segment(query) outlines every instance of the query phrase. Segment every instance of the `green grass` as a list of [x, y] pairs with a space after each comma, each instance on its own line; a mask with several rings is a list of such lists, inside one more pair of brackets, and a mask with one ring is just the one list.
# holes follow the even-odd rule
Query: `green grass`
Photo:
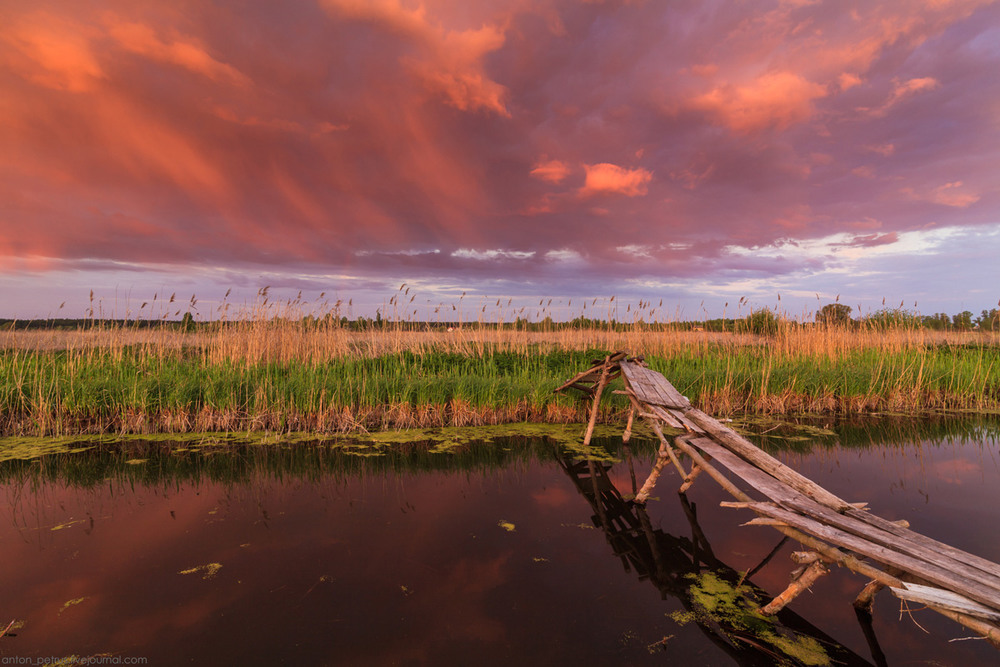
[[[583, 406], [573, 396], [553, 395], [553, 389], [609, 351], [598, 349], [564, 350], [527, 345], [517, 351], [487, 346], [474, 353], [427, 349], [369, 357], [345, 355], [323, 359], [253, 360], [214, 359], [193, 349], [158, 351], [136, 347], [74, 351], [0, 351], [0, 433], [32, 435], [119, 432], [250, 431], [333, 431], [528, 421], [570, 421], [584, 418]], [[646, 360], [706, 412], [722, 415], [749, 413], [850, 413], [880, 411], [917, 412], [944, 409], [997, 410], [1000, 406], [1000, 348], [992, 345], [880, 347], [860, 346], [830, 354], [775, 352], [766, 341], [748, 345], [705, 344], [675, 348], [669, 356], [651, 356]], [[605, 415], [617, 415], [628, 406], [623, 397], [609, 394], [603, 404]]]

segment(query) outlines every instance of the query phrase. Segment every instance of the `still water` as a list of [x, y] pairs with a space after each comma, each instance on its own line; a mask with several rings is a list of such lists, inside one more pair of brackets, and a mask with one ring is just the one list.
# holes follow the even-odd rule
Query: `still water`
[[[388, 451], [328, 445], [212, 448], [141, 442], [0, 465], [3, 514], [0, 524], [0, 632], [2, 664], [33, 664], [75, 656], [109, 664], [524, 665], [751, 665], [786, 664], [994, 665], [1000, 653], [956, 624], [928, 611], [906, 612], [888, 592], [879, 593], [869, 634], [850, 604], [866, 581], [847, 571], [833, 571], [792, 604], [769, 630], [729, 612], [745, 604], [728, 594], [744, 572], [757, 569], [741, 589], [746, 595], [778, 594], [787, 583], [796, 546], [768, 527], [739, 527], [753, 515], [718, 505], [729, 498], [705, 475], [681, 498], [676, 473], [666, 469], [645, 512], [621, 501], [633, 491], [628, 452], [609, 439], [602, 452], [614, 462], [588, 462], [538, 437], [450, 447], [413, 445]], [[824, 425], [811, 431], [770, 430], [763, 443], [781, 459], [849, 501], [863, 501], [887, 519], [907, 518], [915, 530], [1000, 562], [1000, 460], [997, 425], [950, 420], [929, 424]], [[641, 484], [652, 457], [651, 446], [640, 441], [631, 450], [631, 465]]]

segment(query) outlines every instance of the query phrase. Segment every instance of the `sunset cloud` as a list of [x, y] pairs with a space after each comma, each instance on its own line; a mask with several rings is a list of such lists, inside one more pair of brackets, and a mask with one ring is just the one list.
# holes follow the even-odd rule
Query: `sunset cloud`
[[739, 133], [749, 133], [770, 128], [781, 130], [809, 119], [814, 112], [813, 101], [826, 95], [824, 86], [809, 81], [794, 72], [782, 71], [766, 73], [746, 84], [736, 85], [725, 83], [692, 100], [692, 108], [709, 112], [733, 131]]
[[558, 160], [548, 160], [536, 164], [530, 173], [536, 178], [553, 183], [560, 183], [569, 173], [569, 167], [564, 163]]
[[[696, 303], [739, 286], [847, 285], [859, 293], [871, 289], [851, 269], [894, 282], [896, 274], [914, 279], [906, 259], [918, 239], [933, 239], [940, 261], [972, 266], [964, 257], [1000, 242], [959, 244], [958, 239], [996, 238], [998, 187], [990, 178], [1000, 165], [1000, 135], [997, 131], [1000, 3], [969, 0], [917, 5], [903, 0], [862, 4], [836, 11], [828, 3], [747, 1], [718, 12], [702, 5], [625, 2], [397, 0], [327, 0], [283, 6], [251, 0], [239, 6], [39, 0], [5, 9], [0, 39], [0, 283], [17, 287], [0, 317], [34, 312], [65, 289], [72, 307], [78, 285], [93, 281], [95, 289], [199, 281], [205, 290], [225, 293], [227, 281], [254, 294], [258, 280], [299, 289], [356, 289], [369, 296], [412, 280], [444, 293], [577, 294], [623, 288]], [[864, 262], [891, 256], [894, 275]], [[937, 285], [941, 301], [968, 291]]]
[[89, 91], [105, 74], [90, 44], [94, 31], [53, 14], [41, 11], [17, 18], [0, 35], [0, 40], [6, 43], [7, 63], [11, 70], [42, 86], [73, 92]]
[[652, 173], [642, 168], [629, 169], [608, 163], [600, 163], [591, 165], [583, 165], [587, 175], [584, 184], [580, 191], [581, 196], [589, 196], [599, 194], [619, 194], [631, 197], [643, 196], [647, 193], [649, 183], [652, 179]]
[[928, 190], [916, 190], [912, 188], [903, 188], [903, 193], [913, 199], [956, 208], [966, 208], [979, 201], [981, 197], [964, 186], [961, 181], [953, 181]]
[[113, 15], [109, 15], [105, 18], [109, 34], [127, 51], [166, 63], [179, 66], [218, 82], [226, 81], [240, 85], [249, 85], [248, 78], [231, 66], [215, 59], [200, 45], [193, 40], [177, 37], [168, 41], [163, 41], [152, 27], [139, 23], [124, 21]]
[[333, 16], [368, 22], [388, 33], [411, 40], [418, 54], [400, 57], [400, 63], [408, 68], [430, 90], [443, 96], [447, 103], [463, 111], [489, 111], [509, 118], [505, 102], [508, 89], [489, 78], [485, 71], [482, 61], [486, 55], [501, 48], [506, 40], [503, 28], [497, 25], [482, 25], [476, 28], [447, 29], [439, 22], [432, 21], [424, 4], [418, 4], [412, 8], [404, 7], [399, 0], [321, 0], [321, 4]]
[[939, 86], [939, 82], [932, 77], [914, 78], [904, 82], [895, 82], [892, 90], [887, 100], [881, 105], [875, 109], [871, 110], [872, 115], [880, 117], [886, 115], [892, 108], [903, 100], [917, 94], [935, 89]]

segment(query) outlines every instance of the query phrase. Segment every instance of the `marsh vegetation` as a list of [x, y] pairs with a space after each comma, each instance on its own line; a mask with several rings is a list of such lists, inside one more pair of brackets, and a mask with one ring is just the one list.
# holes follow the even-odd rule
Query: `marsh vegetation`
[[[992, 331], [941, 331], [907, 325], [805, 324], [777, 318], [757, 334], [747, 328], [723, 331], [696, 330], [687, 323], [597, 321], [553, 323], [481, 318], [452, 328], [401, 319], [359, 322], [340, 317], [257, 310], [243, 316], [198, 324], [92, 321], [75, 329], [11, 329], [0, 333], [0, 433], [39, 435], [250, 431], [335, 433], [418, 427], [477, 425], [528, 421], [557, 423], [583, 420], [585, 407], [551, 391], [593, 360], [619, 348], [641, 355], [704, 410], [718, 415], [811, 413], [838, 414], [956, 410], [996, 411], [1000, 406], [1000, 333]], [[622, 399], [608, 403], [602, 419], [615, 418], [626, 405]]]

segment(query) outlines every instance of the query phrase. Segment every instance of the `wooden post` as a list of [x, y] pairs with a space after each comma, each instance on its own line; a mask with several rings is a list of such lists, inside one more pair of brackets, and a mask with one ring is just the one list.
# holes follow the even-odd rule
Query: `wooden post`
[[627, 419], [626, 426], [622, 436], [623, 444], [628, 444], [630, 440], [631, 435], [636, 411], [634, 405], [630, 409]]
[[583, 442], [584, 446], [589, 446], [596, 423], [601, 396], [608, 379], [610, 360], [610, 356], [605, 358], [605, 362], [602, 368], [600, 378], [594, 392], [594, 397], [587, 429]]
[[873, 609], [874, 596], [880, 591], [885, 588], [885, 584], [873, 579], [865, 586], [853, 602], [853, 606], [857, 609], [871, 614]]

